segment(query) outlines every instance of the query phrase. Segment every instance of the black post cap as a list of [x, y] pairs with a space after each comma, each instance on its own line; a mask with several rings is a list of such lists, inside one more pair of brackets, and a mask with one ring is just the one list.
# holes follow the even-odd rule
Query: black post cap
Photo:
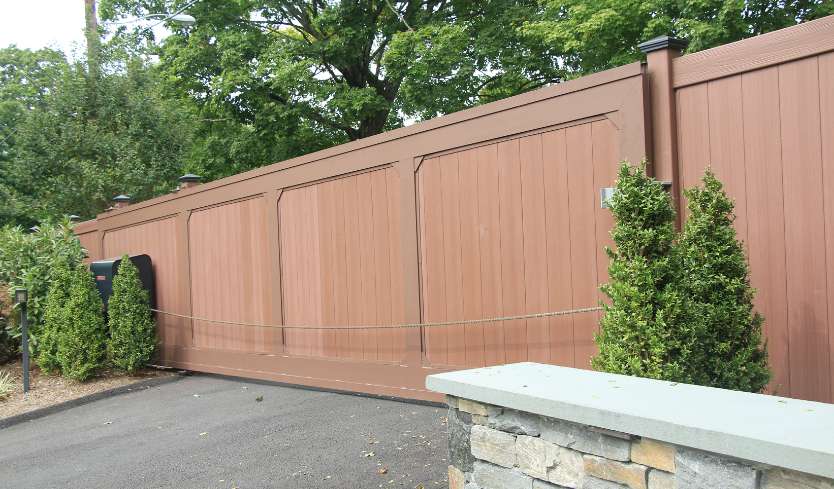
[[202, 178], [201, 176], [189, 173], [178, 178], [179, 183], [180, 182], [187, 183], [199, 182], [203, 179]]
[[666, 49], [675, 49], [682, 52], [688, 46], [689, 42], [688, 40], [663, 35], [665, 36], [659, 36], [642, 43], [637, 46], [644, 53], [648, 53], [659, 50]]
[[131, 201], [131, 197], [123, 194], [121, 194], [114, 197], [113, 197], [112, 201], [114, 202], [121, 203], [125, 202], [129, 203]]

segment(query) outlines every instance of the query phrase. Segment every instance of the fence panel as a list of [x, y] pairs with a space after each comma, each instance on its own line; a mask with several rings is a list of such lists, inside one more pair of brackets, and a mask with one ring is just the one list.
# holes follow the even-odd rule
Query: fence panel
[[[284, 323], [291, 325], [320, 325], [346, 328], [350, 326], [399, 324], [405, 321], [402, 303], [394, 298], [401, 293], [402, 267], [397, 266], [400, 253], [399, 233], [399, 181], [394, 169], [386, 168], [284, 191], [279, 202], [279, 212]], [[287, 354], [386, 361], [402, 361], [405, 349], [403, 332], [397, 330], [285, 330]]]
[[[160, 294], [172, 296], [161, 309], [195, 318], [177, 320], [161, 311], [160, 322], [175, 324], [181, 342], [164, 335], [161, 361], [175, 367], [404, 397], [437, 399], [423, 387], [426, 374], [465, 365], [488, 365], [531, 359], [587, 367], [599, 314], [438, 327], [355, 329], [356, 325], [386, 326], [459, 318], [475, 319], [596, 305], [606, 266], [599, 247], [606, 242], [611, 220], [607, 210], [599, 208], [599, 186], [611, 186], [617, 162], [624, 158], [637, 161], [646, 156], [644, 79], [641, 64], [632, 64], [199, 186], [109, 212], [82, 226], [88, 235], [122, 236], [103, 253], [143, 252], [150, 254], [164, 283], [176, 276], [176, 285], [160, 287]], [[322, 330], [301, 329], [297, 326], [322, 326]]]
[[[177, 274], [176, 262], [178, 251], [175, 236], [175, 218], [169, 217], [162, 219], [143, 223], [106, 232], [103, 239], [103, 257], [115, 258], [124, 255], [148, 254], [152, 259], [155, 281], [157, 305], [160, 309], [186, 314], [187, 309], [181, 300], [181, 296], [178, 292], [184, 279]], [[158, 331], [161, 341], [167, 344], [178, 345], [190, 344], [190, 325], [187, 320], [175, 317], [158, 317]]]
[[698, 184], [705, 168], [710, 165], [736, 203], [736, 228], [749, 253], [752, 285], [757, 289], [756, 308], [765, 316], [765, 329], [774, 376], [769, 389], [781, 395], [830, 402], [834, 399], [834, 252], [834, 155], [831, 142], [834, 131], [834, 77], [834, 43], [834, 21], [831, 17], [676, 59], [674, 64], [678, 117], [678, 139], [681, 185], [686, 188]]
[[[612, 224], [610, 211], [600, 208], [598, 188], [613, 186], [618, 163], [619, 132], [607, 118], [425, 159], [417, 172], [419, 191], [423, 319], [428, 322], [464, 320], [595, 306], [600, 298], [596, 286], [607, 279], [607, 260], [603, 248], [611, 243], [608, 233]], [[597, 329], [597, 313], [574, 318], [540, 318], [473, 325], [463, 328], [456, 326], [432, 328], [425, 332], [427, 360], [434, 365], [475, 366], [531, 360], [587, 368], [594, 349], [593, 336]]]

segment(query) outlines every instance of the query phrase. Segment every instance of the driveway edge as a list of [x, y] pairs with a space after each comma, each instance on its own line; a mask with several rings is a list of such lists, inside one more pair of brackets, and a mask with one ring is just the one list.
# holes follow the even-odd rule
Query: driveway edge
[[0, 420], [0, 430], [25, 422], [30, 421], [73, 408], [99, 400], [131, 392], [142, 389], [146, 389], [178, 381], [188, 375], [179, 373], [168, 376], [150, 378], [133, 383], [105, 390], [60, 403], [4, 418]]

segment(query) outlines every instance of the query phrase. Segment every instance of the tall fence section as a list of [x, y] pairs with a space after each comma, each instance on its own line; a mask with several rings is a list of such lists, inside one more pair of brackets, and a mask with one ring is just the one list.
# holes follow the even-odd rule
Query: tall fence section
[[423, 386], [426, 374], [527, 360], [588, 368], [599, 320], [600, 284], [606, 281], [612, 217], [600, 202], [600, 190], [613, 186], [619, 161], [649, 159], [654, 176], [671, 182], [673, 196], [681, 206], [681, 189], [695, 184], [710, 164], [736, 202], [736, 228], [747, 246], [759, 310], [763, 313], [774, 377], [771, 390], [784, 396], [834, 402], [834, 17], [830, 17], [683, 57], [676, 39], [660, 38], [641, 45], [647, 60], [378, 135], [100, 214], [97, 219], [78, 224], [75, 229], [92, 259], [142, 253], [152, 256], [157, 282], [160, 362], [174, 367], [400, 397], [435, 399]]

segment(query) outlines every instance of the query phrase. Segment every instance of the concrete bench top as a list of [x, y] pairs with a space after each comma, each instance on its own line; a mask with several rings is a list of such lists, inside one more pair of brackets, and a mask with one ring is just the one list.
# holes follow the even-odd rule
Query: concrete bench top
[[645, 437], [826, 477], [834, 478], [834, 405], [759, 394], [755, 394], [534, 363], [519, 363], [507, 365], [451, 372], [427, 376], [427, 389], [453, 396]]

